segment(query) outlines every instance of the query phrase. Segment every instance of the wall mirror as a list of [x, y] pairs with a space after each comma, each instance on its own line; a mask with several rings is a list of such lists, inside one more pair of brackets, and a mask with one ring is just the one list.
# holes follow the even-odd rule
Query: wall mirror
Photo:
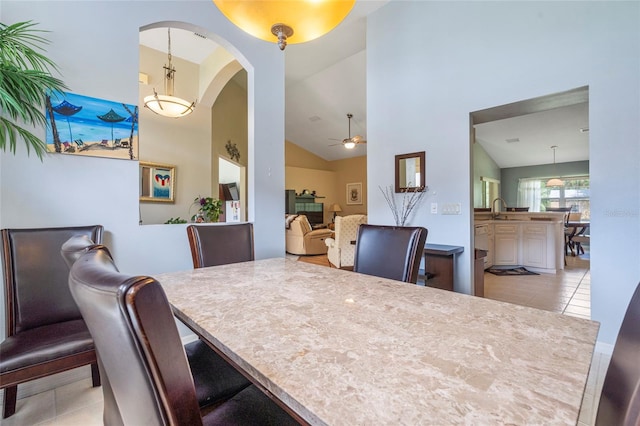
[[398, 155], [395, 156], [395, 192], [397, 193], [409, 191], [423, 191], [425, 186], [425, 151]]
[[[140, 224], [176, 223], [169, 220], [191, 221], [198, 207], [194, 202], [195, 198], [208, 197], [222, 199], [219, 183], [236, 183], [239, 193], [242, 218], [246, 218], [248, 189], [245, 174], [248, 163], [248, 75], [236, 56], [223, 47], [221, 38], [205, 29], [186, 23], [171, 22], [170, 33], [166, 21], [142, 26], [139, 35], [140, 80], [139, 91], [140, 166]], [[174, 77], [174, 95], [190, 102], [195, 101], [195, 108], [191, 114], [178, 118], [160, 116], [144, 106], [144, 98], [156, 92], [160, 95], [165, 95], [164, 68], [168, 63], [169, 38], [171, 46], [172, 65], [176, 70]], [[171, 165], [175, 174], [175, 182], [168, 196], [171, 201], [149, 196], [141, 190], [151, 191], [146, 178], [152, 169], [142, 166], [146, 163]], [[219, 158], [232, 160], [241, 171], [230, 178], [221, 175]], [[221, 215], [221, 222], [228, 219]]]

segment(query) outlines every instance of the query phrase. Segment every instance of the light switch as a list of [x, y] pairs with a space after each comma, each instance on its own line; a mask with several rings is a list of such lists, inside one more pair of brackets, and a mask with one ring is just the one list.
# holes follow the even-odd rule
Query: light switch
[[431, 214], [437, 214], [438, 210], [437, 212], [437, 203], [433, 202], [435, 203], [431, 203]]

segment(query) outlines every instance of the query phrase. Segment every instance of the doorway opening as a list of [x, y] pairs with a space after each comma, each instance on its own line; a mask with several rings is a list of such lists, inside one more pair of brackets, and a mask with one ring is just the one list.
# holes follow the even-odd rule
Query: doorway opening
[[[523, 185], [537, 179], [544, 183], [556, 173], [568, 178], [588, 175], [589, 162], [588, 117], [589, 87], [585, 86], [563, 92], [494, 107], [470, 113], [470, 158], [473, 181], [471, 198], [474, 206], [474, 225], [492, 225], [491, 208], [495, 199], [503, 198], [508, 206], [518, 207]], [[580, 253], [574, 256], [569, 251], [566, 256], [566, 265], [558, 265], [557, 274], [542, 274], [534, 276], [500, 277], [485, 273], [485, 297], [588, 318], [590, 314], [590, 252], [587, 244]], [[565, 193], [574, 190], [566, 186], [561, 189], [545, 188], [542, 183], [542, 202], [530, 207], [530, 211], [545, 212], [545, 202], [553, 191]], [[553, 172], [549, 151], [550, 145], [557, 145], [561, 154], [557, 166], [558, 172]], [[495, 250], [494, 234], [489, 230], [489, 242], [480, 241]], [[523, 248], [522, 235], [518, 235], [512, 247]], [[490, 191], [488, 182], [499, 183], [497, 193]], [[565, 248], [564, 240], [555, 245], [557, 253]]]

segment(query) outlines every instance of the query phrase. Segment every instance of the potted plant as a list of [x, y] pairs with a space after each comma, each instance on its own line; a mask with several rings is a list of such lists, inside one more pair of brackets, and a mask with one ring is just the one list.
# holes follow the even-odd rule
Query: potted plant
[[194, 204], [199, 206], [197, 213], [191, 217], [192, 222], [218, 222], [219, 217], [222, 212], [222, 201], [211, 197], [196, 197], [194, 200]]
[[50, 42], [39, 34], [47, 31], [35, 29], [36, 23], [29, 21], [7, 25], [0, 22], [0, 110], [4, 112], [0, 118], [0, 149], [6, 152], [7, 146], [14, 155], [19, 139], [25, 142], [28, 154], [33, 150], [41, 160], [47, 151], [46, 142], [24, 128], [21, 124], [28, 126], [46, 126], [46, 118], [43, 112], [47, 94], [68, 89], [61, 80], [52, 76], [51, 70], [58, 71], [56, 64], [43, 54], [44, 50], [43, 46]]

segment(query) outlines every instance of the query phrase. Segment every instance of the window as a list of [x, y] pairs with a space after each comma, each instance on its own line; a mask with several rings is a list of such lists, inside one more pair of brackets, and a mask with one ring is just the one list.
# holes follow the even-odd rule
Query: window
[[572, 207], [572, 211], [582, 213], [582, 219], [590, 219], [589, 176], [577, 176], [579, 177], [563, 178], [565, 183], [564, 187], [547, 188], [545, 184], [546, 179], [534, 178], [523, 178], [519, 180], [518, 189], [518, 206], [529, 207], [532, 212], [546, 211], [546, 207]]

